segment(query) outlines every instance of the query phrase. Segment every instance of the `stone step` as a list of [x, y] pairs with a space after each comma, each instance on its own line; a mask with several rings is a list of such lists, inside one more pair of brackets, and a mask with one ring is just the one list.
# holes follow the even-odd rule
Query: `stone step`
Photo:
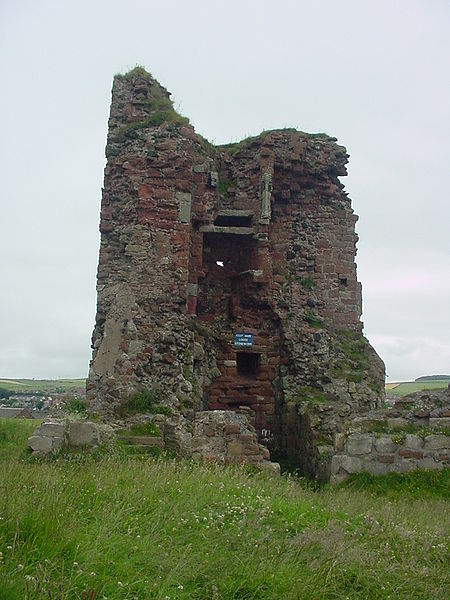
[[125, 443], [129, 445], [145, 447], [156, 447], [163, 448], [164, 446], [162, 437], [154, 436], [120, 436], [120, 439]]

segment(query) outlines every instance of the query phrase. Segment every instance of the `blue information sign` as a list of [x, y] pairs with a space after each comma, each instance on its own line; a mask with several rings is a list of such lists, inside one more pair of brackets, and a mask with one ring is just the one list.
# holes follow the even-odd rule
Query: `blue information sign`
[[251, 347], [253, 344], [253, 334], [249, 333], [235, 333], [234, 336], [234, 345], [238, 347]]

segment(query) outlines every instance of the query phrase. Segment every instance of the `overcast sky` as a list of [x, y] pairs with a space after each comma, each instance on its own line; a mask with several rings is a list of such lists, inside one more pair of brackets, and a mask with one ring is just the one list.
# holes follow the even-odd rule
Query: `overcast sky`
[[215, 143], [232, 142], [265, 129], [292, 126], [308, 132], [325, 132], [337, 137], [350, 153], [349, 174], [343, 181], [359, 216], [358, 275], [363, 287], [365, 333], [385, 361], [390, 381], [412, 379], [423, 374], [450, 373], [450, 225], [449, 180], [450, 150], [450, 2], [446, 0], [313, 0], [249, 0], [129, 1], [0, 0], [0, 377], [79, 377], [87, 375], [96, 302], [95, 285], [99, 240], [98, 225], [112, 75], [142, 63], [172, 93], [179, 110], [190, 118], [197, 131]]

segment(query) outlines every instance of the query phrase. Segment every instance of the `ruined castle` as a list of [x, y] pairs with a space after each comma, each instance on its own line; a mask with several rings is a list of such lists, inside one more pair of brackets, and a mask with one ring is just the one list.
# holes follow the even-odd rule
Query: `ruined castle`
[[384, 364], [361, 333], [361, 286], [356, 277], [356, 217], [339, 177], [346, 176], [347, 150], [326, 134], [308, 134], [291, 129], [273, 130], [235, 144], [213, 146], [173, 109], [169, 93], [144, 69], [138, 68], [114, 79], [106, 154], [107, 158], [100, 220], [101, 242], [97, 283], [98, 303], [87, 392], [91, 412], [108, 419], [133, 392], [139, 389], [159, 390], [162, 400], [187, 433], [197, 414], [206, 411], [229, 411], [246, 417], [262, 445], [277, 459], [290, 463], [304, 473], [315, 475], [329, 463], [335, 436], [344, 429], [349, 420], [376, 407], [384, 395]]

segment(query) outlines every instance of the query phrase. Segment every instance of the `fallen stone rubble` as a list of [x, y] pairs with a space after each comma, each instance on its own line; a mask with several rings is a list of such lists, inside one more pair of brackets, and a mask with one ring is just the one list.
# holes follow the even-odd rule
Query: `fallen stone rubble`
[[[161, 415], [148, 415], [147, 418], [158, 424], [162, 434], [161, 447], [173, 450], [181, 456], [208, 463], [216, 463], [225, 465], [245, 463], [275, 475], [280, 475], [280, 467], [278, 463], [270, 462], [270, 453], [263, 445], [259, 444], [255, 428], [250, 425], [246, 416], [232, 411], [203, 411], [196, 414], [192, 424], [180, 415], [165, 417]], [[112, 441], [116, 436], [113, 426], [87, 421], [62, 421], [50, 420], [43, 423], [28, 440], [28, 445], [35, 455], [43, 455], [60, 450], [64, 447], [97, 447]]]

